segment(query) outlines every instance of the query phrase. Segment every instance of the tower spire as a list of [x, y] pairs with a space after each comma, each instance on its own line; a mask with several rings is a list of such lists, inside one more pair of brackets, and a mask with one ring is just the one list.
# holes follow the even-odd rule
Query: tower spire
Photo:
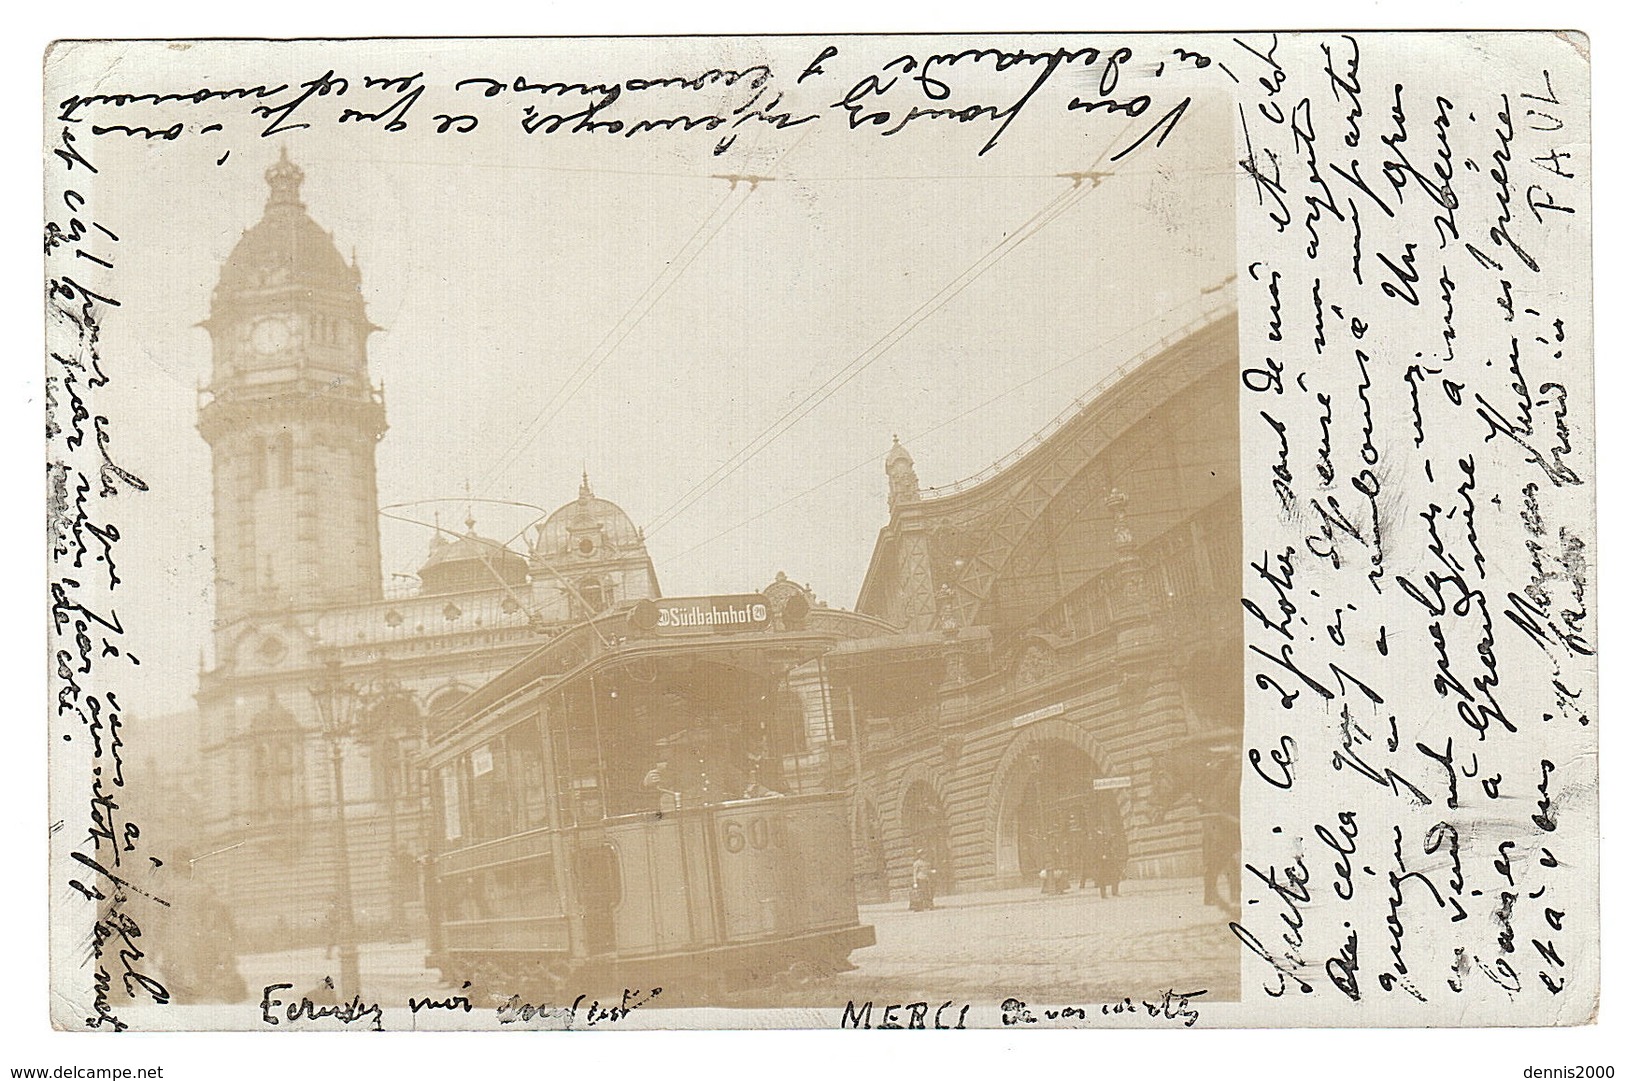
[[286, 144], [282, 144], [279, 160], [266, 170], [265, 178], [270, 190], [266, 208], [282, 206], [302, 208], [304, 204], [299, 200], [299, 190], [305, 175], [302, 169], [293, 163], [289, 157]]
[[895, 433], [892, 446], [885, 458], [885, 469], [888, 479], [888, 507], [894, 511], [901, 505], [919, 502], [920, 498], [919, 483], [912, 458]]

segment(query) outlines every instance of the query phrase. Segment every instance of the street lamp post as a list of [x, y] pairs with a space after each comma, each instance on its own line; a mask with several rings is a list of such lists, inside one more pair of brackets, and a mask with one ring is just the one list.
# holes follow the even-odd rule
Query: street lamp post
[[389, 887], [390, 926], [398, 934], [405, 926], [405, 904], [399, 814], [404, 789], [410, 787], [405, 777], [398, 738], [401, 718], [414, 708], [410, 694], [386, 674], [379, 678], [359, 697], [358, 716], [374, 765], [375, 801], [384, 803], [388, 830], [388, 860], [385, 877]]
[[354, 688], [341, 682], [339, 657], [334, 651], [324, 659], [322, 680], [312, 689], [323, 734], [328, 742], [334, 783], [337, 929], [336, 933], [340, 962], [340, 985], [336, 992], [340, 1000], [345, 1001], [360, 993], [359, 963], [352, 898], [343, 771], [343, 741], [351, 736], [359, 697]]

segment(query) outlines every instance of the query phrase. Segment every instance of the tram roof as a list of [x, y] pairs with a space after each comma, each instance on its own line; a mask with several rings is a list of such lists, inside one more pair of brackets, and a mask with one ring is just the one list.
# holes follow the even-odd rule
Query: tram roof
[[801, 655], [792, 667], [821, 658], [848, 640], [882, 641], [874, 632], [888, 630], [888, 625], [871, 616], [841, 610], [819, 608], [809, 614], [806, 629], [719, 632], [702, 630], [664, 635], [628, 637], [625, 612], [613, 612], [578, 625], [553, 638], [481, 686], [443, 715], [437, 732], [430, 735], [431, 744], [459, 743], [462, 735], [483, 729], [485, 720], [517, 700], [532, 693], [553, 693], [615, 666], [635, 660], [677, 656], [704, 657], [766, 655], [788, 651]]

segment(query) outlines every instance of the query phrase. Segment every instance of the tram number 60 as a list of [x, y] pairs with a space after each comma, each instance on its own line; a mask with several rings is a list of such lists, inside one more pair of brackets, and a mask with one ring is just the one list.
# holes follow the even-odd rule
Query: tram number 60
[[782, 817], [759, 816], [745, 820], [731, 820], [723, 824], [723, 846], [728, 853], [740, 853], [748, 847], [759, 850], [776, 847], [781, 848], [786, 847], [786, 830]]

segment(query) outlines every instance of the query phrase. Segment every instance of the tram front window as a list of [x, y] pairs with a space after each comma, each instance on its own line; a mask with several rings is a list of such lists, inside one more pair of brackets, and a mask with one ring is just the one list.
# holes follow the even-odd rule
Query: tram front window
[[656, 742], [656, 752], [662, 757], [644, 777], [643, 785], [660, 793], [662, 810], [668, 810], [745, 798], [750, 783], [740, 768], [732, 760], [709, 729], [686, 729]]
[[[666, 811], [779, 794], [783, 789], [779, 758], [768, 745], [767, 730], [775, 703], [771, 685], [760, 675], [721, 665], [695, 664], [675, 678], [641, 681], [612, 671], [598, 676], [590, 692], [568, 700], [572, 718], [590, 719], [592, 732], [571, 728], [569, 736], [580, 781], [591, 773], [604, 797], [604, 812], [611, 817], [654, 811]], [[581, 751], [590, 746], [592, 759]]]

